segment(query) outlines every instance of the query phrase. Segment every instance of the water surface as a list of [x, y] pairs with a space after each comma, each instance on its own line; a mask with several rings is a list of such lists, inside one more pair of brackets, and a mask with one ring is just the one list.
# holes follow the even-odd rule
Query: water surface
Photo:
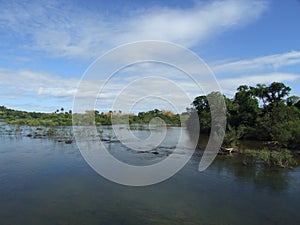
[[[162, 183], [145, 187], [130, 187], [118, 185], [105, 179], [92, 170], [82, 157], [75, 143], [69, 144], [45, 138], [39, 139], [13, 135], [2, 135], [0, 153], [0, 224], [6, 225], [33, 224], [81, 225], [108, 224], [125, 225], [158, 224], [189, 224], [219, 225], [250, 224], [280, 224], [291, 225], [300, 224], [299, 210], [300, 206], [300, 168], [271, 170], [261, 167], [247, 167], [242, 164], [239, 157], [233, 157], [219, 156], [205, 172], [198, 172], [198, 165], [201, 158], [201, 151], [197, 151], [187, 165], [173, 177]], [[140, 153], [127, 149], [118, 142], [107, 143], [107, 146], [116, 157], [133, 164], [150, 164], [161, 160], [171, 152], [173, 148], [158, 148], [159, 156], [151, 153]], [[140, 130], [138, 134], [143, 136], [145, 131]]]

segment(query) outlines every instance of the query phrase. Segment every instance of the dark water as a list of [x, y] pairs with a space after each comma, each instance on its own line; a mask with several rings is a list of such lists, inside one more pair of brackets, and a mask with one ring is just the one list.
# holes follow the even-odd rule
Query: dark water
[[[242, 224], [291, 225], [300, 224], [300, 168], [272, 170], [256, 167], [247, 167], [242, 165], [241, 160], [237, 157], [218, 157], [210, 167], [204, 172], [197, 171], [201, 153], [196, 153], [185, 167], [173, 177], [162, 183], [145, 187], [130, 187], [118, 185], [103, 178], [91, 169], [84, 160], [75, 144], [68, 145], [47, 139], [37, 139], [3, 135], [0, 139], [1, 146], [0, 151], [0, 225], [34, 224], [39, 225], [75, 225], [114, 224], [118, 225], [165, 224], [180, 224], [229, 225]], [[129, 151], [116, 142], [107, 144], [113, 153], [121, 157], [136, 160], [153, 160], [161, 155], [141, 154]]]

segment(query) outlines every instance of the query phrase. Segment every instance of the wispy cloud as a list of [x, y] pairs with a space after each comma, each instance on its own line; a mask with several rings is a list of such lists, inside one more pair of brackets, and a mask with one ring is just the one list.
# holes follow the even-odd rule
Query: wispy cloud
[[98, 56], [112, 47], [129, 42], [147, 39], [152, 39], [170, 41], [189, 47], [193, 47], [197, 44], [202, 43], [229, 29], [236, 27], [242, 26], [257, 19], [267, 7], [266, 1], [239, 1], [227, 0], [225, 1], [215, 1], [204, 4], [197, 4], [192, 8], [186, 9], [154, 8], [137, 12], [128, 13], [127, 17], [118, 17], [118, 15], [112, 15], [106, 16], [87, 11], [75, 9], [72, 5], [64, 4], [59, 1], [30, 1], [30, 3], [22, 3], [11, 1], [6, 3], [6, 7], [1, 7], [0, 12], [0, 27], [3, 29], [8, 29], [24, 39], [23, 47], [45, 52], [53, 56], [66, 57], [93, 57]]
[[217, 73], [238, 73], [245, 72], [250, 73], [254, 71], [270, 70], [275, 70], [280, 68], [283, 67], [298, 64], [300, 64], [300, 51], [292, 51], [290, 52], [283, 53], [281, 54], [277, 54], [259, 57], [251, 59], [242, 60], [233, 62], [230, 62], [213, 66], [213, 70]]
[[219, 79], [219, 82], [224, 93], [225, 94], [232, 96], [240, 85], [250, 85], [255, 86], [255, 85], [260, 83], [265, 84], [269, 84], [275, 81], [278, 82], [290, 82], [298, 80], [300, 80], [300, 74], [282, 73], [267, 73], [265, 74], [253, 74], [250, 76], [242, 76], [231, 78], [227, 78]]
[[[28, 70], [12, 70], [0, 68], [0, 94], [4, 99], [13, 98], [18, 99], [22, 98], [22, 102], [29, 101], [26, 105], [27, 109], [31, 110], [32, 102], [37, 102], [42, 101], [51, 102], [52, 108], [46, 103], [39, 106], [39, 111], [44, 111], [49, 109], [54, 110], [57, 105], [62, 106], [65, 104], [67, 108], [71, 107], [74, 96], [78, 99], [83, 102], [89, 101], [97, 99], [97, 107], [103, 111], [111, 109], [116, 99], [121, 103], [117, 107], [130, 107], [136, 105], [140, 107], [139, 99], [143, 100], [148, 99], [143, 105], [141, 109], [152, 109], [154, 105], [159, 108], [172, 109], [177, 106], [181, 112], [185, 109], [196, 95], [201, 93], [198, 86], [192, 81], [188, 79], [183, 79], [183, 74], [175, 70], [169, 71], [169, 69], [158, 69], [153, 73], [142, 73], [143, 70], [134, 71], [134, 75], [141, 74], [137, 76], [128, 77], [123, 74], [119, 74], [108, 82], [102, 90], [98, 89], [105, 80], [83, 80], [72, 78], [66, 78], [48, 73]], [[78, 93], [78, 86], [80, 82], [80, 90]], [[156, 77], [150, 74], [156, 74]], [[117, 108], [123, 110], [122, 108]]]
[[[62, 77], [47, 73], [29, 70], [11, 70], [3, 68], [0, 68], [0, 82], [1, 92], [5, 91], [6, 95], [12, 97], [17, 97], [29, 93], [34, 93], [34, 95], [47, 94], [58, 97], [68, 97], [71, 95], [73, 95], [78, 83], [78, 79], [72, 78], [62, 78]], [[55, 88], [56, 92], [53, 91]]]

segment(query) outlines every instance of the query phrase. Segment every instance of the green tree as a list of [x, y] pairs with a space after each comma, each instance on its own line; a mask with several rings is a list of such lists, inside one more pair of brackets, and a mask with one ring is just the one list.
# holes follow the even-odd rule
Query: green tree
[[250, 87], [250, 91], [251, 90], [253, 95], [257, 97], [261, 102], [262, 100], [263, 105], [263, 108], [265, 108], [267, 103], [267, 88], [265, 84], [257, 84], [256, 87]]
[[192, 103], [192, 105], [195, 111], [192, 112], [190, 117], [191, 119], [187, 121], [187, 125], [191, 127], [195, 123], [194, 120], [196, 117], [197, 116], [193, 114], [196, 113], [198, 114], [200, 129], [201, 132], [209, 134], [208, 133], [210, 132], [211, 124], [211, 116], [210, 109], [207, 97], [205, 96], [197, 96]]
[[255, 96], [252, 89], [248, 86], [247, 85], [243, 85], [239, 87], [238, 86], [233, 102], [236, 105], [237, 109], [237, 115], [238, 123], [239, 125], [252, 126], [254, 125], [257, 118], [260, 112], [258, 101]]
[[291, 89], [290, 87], [286, 86], [282, 83], [277, 82], [273, 82], [267, 89], [266, 98], [268, 102], [271, 107], [271, 108], [278, 105], [279, 103], [283, 101], [284, 98], [288, 96]]
[[293, 106], [299, 102], [300, 98], [298, 96], [292, 95], [294, 96], [291, 96], [286, 99], [286, 102], [287, 106]]

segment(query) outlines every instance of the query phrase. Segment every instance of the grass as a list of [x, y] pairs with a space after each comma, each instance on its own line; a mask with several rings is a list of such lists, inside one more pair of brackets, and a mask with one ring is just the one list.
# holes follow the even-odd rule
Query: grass
[[272, 167], [280, 167], [284, 168], [288, 167], [295, 166], [297, 165], [296, 161], [291, 151], [287, 149], [273, 150], [264, 149], [258, 150], [252, 150], [247, 149], [240, 152], [245, 155], [246, 159], [244, 162], [247, 164], [256, 163], [262, 163], [267, 166]]

